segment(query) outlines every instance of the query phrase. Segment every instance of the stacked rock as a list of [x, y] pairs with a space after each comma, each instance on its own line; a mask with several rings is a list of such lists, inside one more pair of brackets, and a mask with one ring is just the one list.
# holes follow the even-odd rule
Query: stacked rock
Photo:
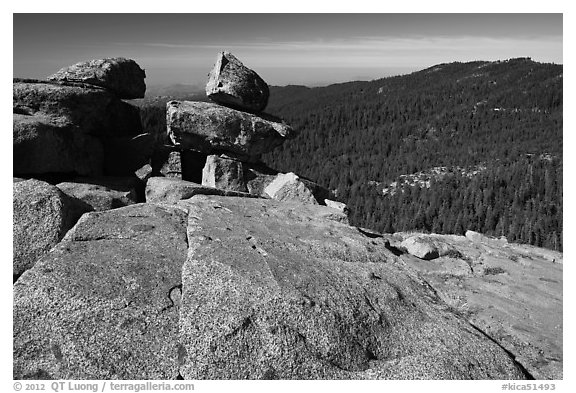
[[[144, 184], [134, 175], [135, 171], [147, 162], [153, 150], [152, 137], [143, 133], [139, 109], [122, 100], [144, 97], [146, 87], [144, 82], [145, 72], [132, 60], [121, 58], [110, 58], [79, 63], [62, 69], [45, 80], [13, 79], [13, 174], [14, 244], [13, 270], [15, 279], [58, 242], [84, 212], [95, 210], [106, 210], [133, 204], [143, 199]], [[139, 190], [141, 198], [136, 197]]]
[[286, 140], [296, 136], [296, 131], [280, 119], [264, 112], [269, 98], [269, 88], [265, 81], [254, 71], [247, 67], [228, 51], [219, 53], [206, 85], [206, 94], [212, 102], [172, 101], [167, 103], [167, 130], [171, 141], [183, 151], [192, 151], [205, 154], [205, 162], [201, 174], [201, 182], [203, 186], [283, 200], [296, 200], [307, 203], [324, 203], [324, 198], [328, 198], [328, 191], [312, 182], [306, 181], [293, 174], [289, 176], [281, 174], [259, 162], [262, 155], [281, 145]]
[[48, 77], [48, 81], [15, 79], [13, 85], [13, 129], [14, 175], [29, 176], [48, 174], [72, 174], [92, 176], [105, 175], [129, 175], [141, 166], [144, 159], [135, 156], [139, 154], [146, 155], [150, 147], [150, 138], [142, 135], [142, 126], [138, 108], [121, 100], [144, 97], [146, 87], [144, 82], [145, 72], [132, 60], [121, 58], [110, 58], [79, 63], [62, 69], [55, 74]]

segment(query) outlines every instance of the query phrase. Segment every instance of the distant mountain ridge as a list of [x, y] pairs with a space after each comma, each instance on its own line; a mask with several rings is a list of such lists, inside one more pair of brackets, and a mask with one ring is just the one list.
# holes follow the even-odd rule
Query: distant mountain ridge
[[[562, 65], [537, 63], [526, 57], [503, 61], [484, 61], [444, 63], [411, 74], [368, 81], [350, 82], [315, 88], [300, 86], [272, 87], [268, 111], [282, 117], [301, 130], [299, 137], [264, 157], [266, 163], [281, 170], [288, 167], [337, 191], [342, 201], [349, 203], [352, 223], [382, 231], [419, 230], [462, 234], [466, 228], [540, 246], [558, 247], [561, 235], [563, 69]], [[368, 187], [369, 182], [391, 184], [402, 175], [409, 175], [439, 167], [470, 167], [490, 163], [480, 177], [458, 183], [465, 190], [470, 186], [469, 195], [460, 200], [437, 201], [439, 187], [447, 188], [447, 180], [411, 196], [411, 207], [407, 209], [409, 202], [383, 198], [375, 187]], [[506, 173], [513, 172], [521, 177], [530, 176], [538, 182], [547, 182], [541, 193], [531, 193], [540, 186], [526, 179], [534, 187], [522, 186], [523, 179], [508, 179]], [[502, 193], [497, 206], [494, 196], [472, 207], [467, 199], [478, 199], [473, 194], [485, 191], [489, 195]], [[527, 155], [549, 154], [556, 159], [536, 163], [526, 159]], [[443, 214], [457, 214], [461, 204], [468, 207], [457, 217], [440, 218], [440, 207], [444, 205]], [[495, 213], [486, 225], [487, 208]], [[513, 191], [526, 187], [522, 196]], [[554, 216], [551, 220], [543, 218], [545, 214]], [[422, 217], [418, 221], [408, 215]]]
[[177, 83], [179, 84], [161, 85], [156, 85], [148, 86], [146, 92], [146, 97], [150, 98], [158, 96], [178, 96], [195, 95], [200, 93], [204, 91], [204, 87], [200, 84], [189, 84]]
[[[386, 232], [417, 230], [430, 232], [462, 234], [469, 229], [495, 236], [507, 236], [508, 240], [562, 250], [562, 153], [563, 65], [537, 63], [526, 57], [503, 61], [483, 61], [444, 63], [409, 74], [368, 81], [345, 82], [322, 87], [294, 85], [270, 87], [270, 99], [266, 112], [282, 117], [301, 131], [297, 139], [262, 157], [266, 164], [280, 170], [291, 170], [331, 189], [351, 208], [350, 219], [353, 224]], [[165, 134], [165, 103], [172, 99], [208, 101], [203, 91], [186, 90], [190, 95], [182, 97], [170, 96], [146, 98], [139, 103], [145, 129], [158, 135]], [[415, 189], [402, 179], [418, 177], [420, 173], [434, 173], [434, 168], [443, 167], [449, 173], [479, 165], [487, 168], [475, 176], [431, 176], [429, 187]], [[382, 189], [374, 184], [392, 184], [396, 182], [402, 192], [382, 195]], [[544, 155], [552, 158], [545, 160], [535, 159]]]

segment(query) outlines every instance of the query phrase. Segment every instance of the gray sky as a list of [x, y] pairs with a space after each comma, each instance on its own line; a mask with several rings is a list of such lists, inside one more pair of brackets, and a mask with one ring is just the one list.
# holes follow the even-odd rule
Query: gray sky
[[460, 61], [508, 59], [514, 57], [531, 57], [536, 61], [562, 63], [562, 14], [14, 14], [13, 42], [14, 46], [14, 77], [43, 78], [64, 66], [95, 58], [121, 56], [135, 59], [147, 72], [147, 85], [184, 84], [203, 84], [218, 52], [227, 49], [272, 85], [299, 84], [321, 84], [361, 79], [373, 79], [414, 71], [440, 63]]

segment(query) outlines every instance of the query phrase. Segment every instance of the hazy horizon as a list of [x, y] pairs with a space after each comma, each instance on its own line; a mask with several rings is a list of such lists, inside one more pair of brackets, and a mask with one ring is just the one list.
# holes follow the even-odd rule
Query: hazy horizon
[[89, 59], [120, 56], [134, 59], [146, 70], [148, 86], [167, 86], [176, 84], [203, 85], [219, 51], [229, 50], [271, 85], [297, 84], [311, 86], [357, 80], [368, 80], [409, 73], [441, 63], [481, 60], [490, 61], [529, 56], [535, 61], [562, 64], [562, 14], [14, 14], [13, 44], [13, 77], [44, 78], [66, 66]]

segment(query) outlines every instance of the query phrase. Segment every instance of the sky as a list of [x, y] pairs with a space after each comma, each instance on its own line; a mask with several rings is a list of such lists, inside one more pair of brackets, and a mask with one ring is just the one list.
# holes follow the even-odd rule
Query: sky
[[353, 80], [368, 80], [412, 72], [437, 64], [456, 61], [501, 60], [516, 57], [531, 57], [536, 61], [562, 63], [562, 14], [370, 14], [13, 14], [13, 57], [14, 77], [43, 78], [66, 66], [89, 59], [120, 56], [135, 59], [147, 72], [147, 85], [194, 84], [203, 85], [219, 51], [228, 50], [272, 85], [300, 84], [316, 85]]

